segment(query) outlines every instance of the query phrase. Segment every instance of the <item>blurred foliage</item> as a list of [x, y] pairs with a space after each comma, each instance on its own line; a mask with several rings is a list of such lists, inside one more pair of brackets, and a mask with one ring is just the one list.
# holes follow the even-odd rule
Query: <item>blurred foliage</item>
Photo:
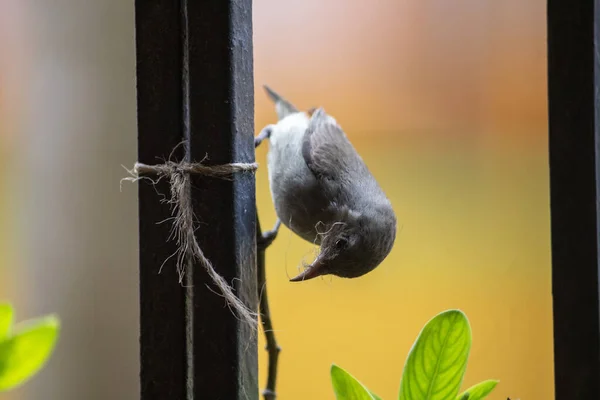
[[54, 314], [25, 321], [13, 326], [14, 318], [14, 310], [10, 304], [2, 303], [0, 307], [0, 392], [8, 391], [22, 385], [35, 375], [46, 363], [53, 351], [59, 334], [60, 322]]

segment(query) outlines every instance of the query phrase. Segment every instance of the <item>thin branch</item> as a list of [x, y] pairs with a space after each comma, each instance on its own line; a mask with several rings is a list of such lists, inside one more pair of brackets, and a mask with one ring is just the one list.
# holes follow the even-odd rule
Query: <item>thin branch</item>
[[268, 353], [268, 373], [266, 386], [262, 393], [264, 400], [276, 400], [276, 388], [278, 357], [281, 349], [277, 343], [275, 336], [269, 306], [266, 281], [265, 258], [266, 249], [271, 245], [276, 236], [280, 223], [278, 222], [273, 230], [264, 232], [261, 229], [259, 219], [257, 214], [256, 224], [257, 244], [257, 275], [258, 283], [259, 311], [265, 337], [266, 341], [266, 349]]

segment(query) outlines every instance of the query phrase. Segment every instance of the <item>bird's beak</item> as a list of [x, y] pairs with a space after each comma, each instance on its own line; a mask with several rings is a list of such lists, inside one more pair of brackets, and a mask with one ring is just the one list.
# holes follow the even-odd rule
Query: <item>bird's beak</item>
[[325, 264], [323, 262], [318, 256], [317, 259], [310, 265], [301, 273], [295, 277], [289, 280], [292, 282], [298, 282], [308, 280], [325, 274], [326, 273], [324, 269]]

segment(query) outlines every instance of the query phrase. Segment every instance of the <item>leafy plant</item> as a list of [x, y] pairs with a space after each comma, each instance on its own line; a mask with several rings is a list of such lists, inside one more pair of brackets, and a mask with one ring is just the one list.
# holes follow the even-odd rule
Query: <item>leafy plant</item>
[[[473, 386], [459, 394], [460, 387], [465, 373], [472, 340], [471, 329], [466, 315], [459, 310], [448, 310], [437, 315], [424, 326], [412, 347], [405, 363], [400, 386], [399, 400], [481, 400], [490, 394], [499, 381], [495, 380], [487, 380]], [[331, 377], [334, 390], [337, 400], [382, 400], [354, 377], [334, 363], [331, 368]]]
[[14, 311], [12, 305], [5, 303], [0, 303], [0, 392], [4, 392], [15, 388], [23, 384], [41, 370], [53, 352], [59, 332], [60, 324], [56, 316], [50, 315], [25, 321], [14, 325]]

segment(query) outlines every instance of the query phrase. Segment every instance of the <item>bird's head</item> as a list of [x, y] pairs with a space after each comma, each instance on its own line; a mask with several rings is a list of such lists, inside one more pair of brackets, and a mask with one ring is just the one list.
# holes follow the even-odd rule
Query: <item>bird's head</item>
[[345, 278], [357, 278], [375, 269], [389, 254], [393, 246], [396, 235], [396, 217], [390, 205], [379, 209], [372, 209], [365, 212], [345, 211], [336, 222], [324, 227], [324, 232], [320, 233], [321, 237], [320, 251], [316, 259], [301, 273], [290, 280], [294, 282], [302, 281], [329, 274]]

